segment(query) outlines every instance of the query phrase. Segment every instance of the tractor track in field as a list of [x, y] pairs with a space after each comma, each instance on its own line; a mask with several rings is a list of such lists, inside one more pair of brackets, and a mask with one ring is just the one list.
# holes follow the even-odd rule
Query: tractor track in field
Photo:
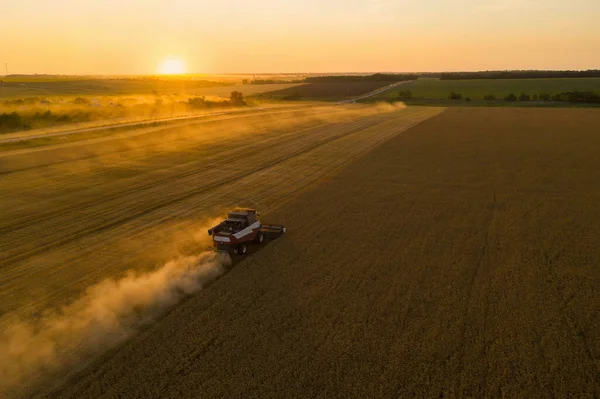
[[[475, 261], [475, 264], [468, 279], [463, 314], [468, 315], [474, 312], [473, 307], [473, 300], [477, 286], [477, 281], [481, 276], [488, 259], [491, 258], [490, 251], [490, 241], [492, 241], [492, 231], [496, 232], [495, 242], [498, 242], [497, 232], [495, 226], [498, 210], [498, 195], [497, 182], [499, 174], [499, 164], [496, 158], [492, 145], [487, 144], [483, 146], [485, 151], [489, 156], [490, 165], [488, 166], [489, 174], [491, 177], [490, 185], [491, 191], [491, 202], [486, 210], [488, 214], [484, 223], [482, 223], [482, 229], [483, 235], [480, 249]], [[459, 366], [460, 370], [465, 370], [465, 365], [468, 350], [465, 344], [471, 339], [469, 335], [474, 336], [473, 328], [477, 326], [462, 324], [461, 331], [461, 340], [462, 344], [459, 351]], [[462, 392], [463, 387], [468, 386], [470, 381], [461, 373], [461, 381], [460, 385], [461, 389], [460, 395], [477, 395], [479, 392]]]
[[[307, 147], [279, 157], [259, 167], [206, 185], [200, 188], [190, 191], [175, 198], [162, 201], [123, 217], [100, 224], [44, 245], [39, 245], [28, 251], [19, 252], [18, 254], [6, 257], [0, 261], [0, 267], [4, 267], [32, 256], [62, 245], [72, 242], [85, 236], [113, 228], [167, 206], [172, 205], [197, 195], [208, 192], [274, 166], [289, 159], [311, 151], [319, 147], [344, 137], [358, 132], [381, 123], [381, 120], [367, 123], [338, 135], [323, 140]], [[0, 230], [0, 234], [29, 226], [47, 218], [43, 216], [34, 218], [23, 223], [19, 226], [9, 226]], [[182, 179], [199, 173], [203, 170], [196, 170], [176, 178]], [[94, 201], [78, 208], [78, 210], [85, 210], [96, 204]], [[120, 197], [119, 193], [109, 197], [104, 197], [104, 202]], [[248, 157], [248, 152], [237, 155], [236, 160]], [[153, 182], [145, 187], [152, 187], [161, 182]], [[276, 141], [270, 147], [278, 147], [280, 143]], [[136, 191], [144, 190], [144, 187], [137, 187]], [[262, 148], [255, 152], [261, 152], [266, 149]], [[59, 213], [55, 218], [61, 218]], [[172, 177], [166, 180], [172, 181]], [[234, 159], [225, 161], [229, 162]]]

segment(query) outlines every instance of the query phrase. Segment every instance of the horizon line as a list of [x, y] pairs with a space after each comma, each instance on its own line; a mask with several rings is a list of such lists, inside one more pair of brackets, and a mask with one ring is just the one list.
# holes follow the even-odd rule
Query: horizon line
[[73, 74], [53, 73], [19, 73], [1, 74], [2, 77], [35, 76], [53, 76], [76, 77], [114, 76], [133, 77], [168, 77], [201, 76], [207, 76], [222, 75], [226, 76], [243, 75], [313, 75], [354, 74], [358, 75], [367, 74], [431, 74], [454, 73], [493, 72], [577, 72], [600, 71], [600, 68], [588, 68], [586, 69], [502, 69], [468, 70], [452, 70], [424, 71], [349, 71], [327, 72], [228, 72], [224, 73], [216, 72], [205, 73], [195, 72], [179, 74], [139, 73], [141, 74], [121, 73], [77, 73]]

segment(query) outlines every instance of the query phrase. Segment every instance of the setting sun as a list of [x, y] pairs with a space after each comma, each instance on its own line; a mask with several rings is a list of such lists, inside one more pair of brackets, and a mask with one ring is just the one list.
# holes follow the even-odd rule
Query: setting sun
[[186, 71], [186, 67], [185, 63], [181, 60], [176, 58], [168, 58], [163, 60], [160, 64], [158, 68], [158, 73], [167, 75], [180, 74], [184, 74]]

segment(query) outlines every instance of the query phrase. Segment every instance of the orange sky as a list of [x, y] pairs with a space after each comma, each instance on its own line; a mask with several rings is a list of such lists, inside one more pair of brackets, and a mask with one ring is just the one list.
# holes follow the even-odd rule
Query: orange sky
[[101, 1], [75, 0], [21, 0], [4, 2], [0, 14], [0, 63], [8, 63], [10, 73], [115, 74], [154, 74], [164, 58], [175, 57], [184, 61], [189, 73], [332, 72], [422, 71], [505, 69], [600, 69], [600, 36], [597, 24], [600, 19], [600, 0], [594, 0], [381, 0], [255, 0], [251, 2], [239, 0], [206, 1], [178, 0], [105, 0]]

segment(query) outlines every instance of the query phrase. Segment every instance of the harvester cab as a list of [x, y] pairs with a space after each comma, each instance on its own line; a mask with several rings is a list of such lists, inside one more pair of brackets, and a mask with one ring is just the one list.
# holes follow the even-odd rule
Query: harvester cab
[[256, 209], [246, 208], [237, 208], [227, 213], [227, 218], [217, 225], [208, 230], [208, 234], [212, 236], [214, 248], [218, 251], [243, 255], [247, 253], [249, 244], [261, 244], [267, 239], [277, 238], [286, 232], [284, 225], [262, 224], [259, 218], [259, 214]]

